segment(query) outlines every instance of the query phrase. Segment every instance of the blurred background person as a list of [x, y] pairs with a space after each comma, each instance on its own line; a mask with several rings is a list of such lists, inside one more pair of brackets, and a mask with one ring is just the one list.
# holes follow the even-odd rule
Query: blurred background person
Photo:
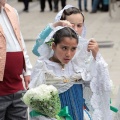
[[109, 9], [108, 5], [109, 7], [109, 0], [92, 0], [92, 9], [91, 13], [96, 13], [98, 10], [103, 12], [107, 12]]
[[[54, 12], [58, 12], [59, 11], [59, 7], [58, 6], [59, 4], [59, 0], [54, 0]], [[61, 0], [61, 8], [63, 9], [66, 5], [66, 0]]]
[[96, 13], [98, 9], [98, 7], [100, 0], [92, 0], [92, 11], [89, 13]]
[[[78, 6], [80, 10], [81, 12], [82, 10], [82, 0], [78, 0]], [[84, 8], [85, 12], [88, 12], [87, 7], [87, 0], [84, 0]]]
[[24, 6], [23, 12], [24, 10], [24, 12], [28, 12], [29, 10], [29, 0], [23, 0]]
[[101, 10], [105, 12], [107, 12], [109, 9], [109, 0], [100, 0], [102, 5], [102, 9]]
[[[40, 2], [41, 12], [44, 12], [45, 6], [45, 4], [46, 0], [40, 0]], [[52, 0], [47, 0], [48, 2], [50, 11], [52, 11]]]

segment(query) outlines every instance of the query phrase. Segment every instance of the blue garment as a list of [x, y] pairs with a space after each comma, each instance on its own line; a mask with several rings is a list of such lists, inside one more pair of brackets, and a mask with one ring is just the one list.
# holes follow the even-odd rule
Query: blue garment
[[[78, 5], [80, 10], [82, 10], [82, 0], [78, 0]], [[87, 9], [87, 0], [84, 0], [84, 9]]]
[[62, 93], [58, 96], [60, 96], [61, 103], [61, 107], [64, 108], [66, 106], [68, 106], [69, 112], [69, 113], [73, 119], [74, 120], [83, 120], [83, 107], [84, 105], [83, 92], [82, 84], [74, 84], [72, 87], [63, 93]]
[[38, 49], [40, 45], [42, 45], [49, 34], [51, 33], [52, 29], [49, 25], [39, 34], [39, 35], [33, 48], [32, 51], [36, 56], [40, 56], [39, 52], [38, 54]]
[[103, 4], [106, 5], [110, 4], [109, 3], [109, 0], [103, 0]]
[[93, 0], [92, 9], [92, 11], [97, 11], [98, 5], [100, 0]]

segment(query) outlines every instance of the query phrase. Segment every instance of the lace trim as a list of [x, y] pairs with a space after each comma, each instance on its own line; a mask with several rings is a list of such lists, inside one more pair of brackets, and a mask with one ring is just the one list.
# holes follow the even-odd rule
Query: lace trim
[[109, 105], [110, 97], [110, 93], [111, 89], [110, 82], [109, 74], [107, 69], [107, 65], [103, 59], [100, 54], [98, 54], [96, 60], [96, 62], [94, 64], [96, 65], [95, 69], [96, 67], [96, 74], [93, 75], [95, 75], [92, 79], [90, 85], [90, 87], [93, 93], [91, 100], [91, 104], [93, 108], [94, 109], [93, 114], [92, 116], [93, 120], [112, 120], [111, 114], [110, 111], [110, 103]]

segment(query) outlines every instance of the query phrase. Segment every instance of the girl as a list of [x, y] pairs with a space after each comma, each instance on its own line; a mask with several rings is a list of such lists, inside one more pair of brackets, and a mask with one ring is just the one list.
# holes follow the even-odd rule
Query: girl
[[[70, 114], [73, 120], [83, 120], [83, 104], [84, 106], [83, 91], [84, 91], [87, 102], [87, 105], [89, 100], [91, 100], [91, 104], [93, 108], [92, 108], [88, 104], [89, 108], [94, 109], [93, 116], [93, 120], [99, 119], [100, 120], [111, 120], [109, 104], [109, 96], [110, 90], [109, 77], [107, 69], [107, 66], [103, 59], [99, 53], [97, 53], [96, 58], [96, 60], [93, 59], [89, 67], [85, 60], [87, 55], [88, 56], [89, 56], [89, 52], [87, 52], [87, 43], [82, 43], [84, 44], [79, 43], [78, 37], [74, 30], [68, 27], [64, 27], [64, 28], [59, 26], [59, 27], [54, 28], [54, 29], [45, 40], [43, 44], [39, 47], [39, 50], [41, 54], [41, 57], [39, 57], [31, 75], [31, 81], [29, 87], [32, 88], [39, 86], [41, 84], [52, 84], [58, 89], [62, 107], [68, 106], [69, 110], [69, 114]], [[43, 116], [41, 116], [32, 119], [46, 120], [50, 120], [52, 118], [47, 118]], [[92, 95], [89, 88], [89, 86], [92, 91]], [[51, 45], [53, 46], [48, 46]]]
[[[86, 104], [90, 110], [93, 110], [92, 117], [93, 120], [99, 119], [100, 120], [111, 120], [112, 118], [110, 114], [109, 103], [110, 97], [109, 99], [110, 89], [110, 80], [107, 65], [101, 55], [100, 56], [98, 45], [96, 41], [92, 39], [92, 40], [88, 41], [81, 37], [85, 34], [84, 19], [84, 17], [80, 10], [70, 5], [67, 5], [64, 9], [59, 12], [55, 18], [55, 23], [51, 24], [44, 29], [40, 34], [33, 49], [33, 53], [34, 53], [39, 56], [38, 62], [35, 66], [34, 71], [33, 69], [32, 80], [30, 86], [31, 87], [35, 87], [50, 80], [50, 81], [53, 80], [52, 83], [54, 85], [58, 88], [60, 94], [60, 98], [62, 103], [62, 107], [66, 105], [68, 105], [70, 110], [70, 113], [73, 119], [74, 120], [83, 120], [82, 105], [84, 102], [83, 98], [86, 98], [85, 99]], [[73, 58], [68, 58], [64, 57], [62, 58], [61, 59], [62, 55], [58, 55], [59, 52], [55, 52], [54, 56], [52, 50], [46, 46], [45, 42], [49, 41], [51, 37], [56, 30], [56, 29], [61, 26], [67, 26], [72, 27], [79, 36], [79, 38], [77, 48], [77, 49], [74, 56], [73, 54]], [[45, 62], [48, 64], [44, 67], [45, 63], [40, 62], [42, 61], [40, 60], [45, 58], [50, 59], [50, 60], [55, 62], [55, 64], [50, 63], [52, 62]], [[63, 44], [63, 46], [67, 46], [68, 45], [69, 47], [63, 47], [63, 49], [67, 49], [71, 47], [69, 45], [66, 41], [65, 43], [67, 44]], [[59, 63], [56, 64], [59, 61], [61, 64], [62, 62], [61, 67], [63, 67], [63, 70], [57, 70], [61, 68], [57, 66]], [[53, 44], [52, 48], [54, 49], [56, 44]], [[42, 77], [43, 81], [39, 78], [37, 77]], [[45, 73], [46, 69], [48, 73], [48, 74]], [[61, 81], [57, 81], [58, 78]], [[63, 35], [62, 33], [60, 39]], [[57, 82], [59, 84], [56, 84], [56, 80]], [[73, 81], [77, 81], [77, 86], [76, 83], [76, 82]], [[63, 63], [63, 59], [65, 60]], [[67, 61], [69, 62], [64, 62]], [[54, 78], [55, 80], [52, 79]], [[80, 96], [81, 93], [81, 98]], [[66, 97], [69, 96], [71, 97]], [[83, 97], [82, 96], [83, 93]]]
[[[80, 38], [81, 40], [81, 36], [84, 37], [85, 37], [86, 31], [85, 32], [84, 20], [84, 16], [80, 11], [79, 9], [72, 6], [72, 5], [68, 5], [63, 8], [65, 9], [63, 9], [56, 15], [55, 19], [55, 23], [51, 24], [48, 25], [39, 35], [36, 41], [36, 44], [34, 46], [32, 51], [35, 55], [40, 56], [40, 53], [38, 53], [38, 49], [40, 45], [44, 42], [45, 39], [50, 33], [53, 29], [54, 27], [61, 26], [67, 26], [71, 27], [76, 31]], [[98, 49], [98, 45], [97, 42], [93, 39], [92, 38], [89, 42], [88, 47], [88, 51], [90, 51], [91, 50], [94, 57], [95, 57], [96, 54], [99, 48]], [[82, 39], [83, 42], [88, 42], [84, 39]]]

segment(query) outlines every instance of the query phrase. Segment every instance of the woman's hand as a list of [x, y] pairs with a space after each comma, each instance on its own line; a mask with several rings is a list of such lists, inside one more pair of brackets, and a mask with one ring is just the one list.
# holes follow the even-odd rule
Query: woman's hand
[[72, 25], [69, 21], [65, 20], [60, 20], [60, 21], [53, 23], [53, 27], [61, 26], [65, 27], [63, 26], [72, 27]]
[[89, 42], [88, 45], [88, 50], [89, 52], [92, 51], [92, 56], [93, 54], [94, 59], [96, 59], [96, 56], [99, 50], [99, 47], [97, 42], [92, 38]]

